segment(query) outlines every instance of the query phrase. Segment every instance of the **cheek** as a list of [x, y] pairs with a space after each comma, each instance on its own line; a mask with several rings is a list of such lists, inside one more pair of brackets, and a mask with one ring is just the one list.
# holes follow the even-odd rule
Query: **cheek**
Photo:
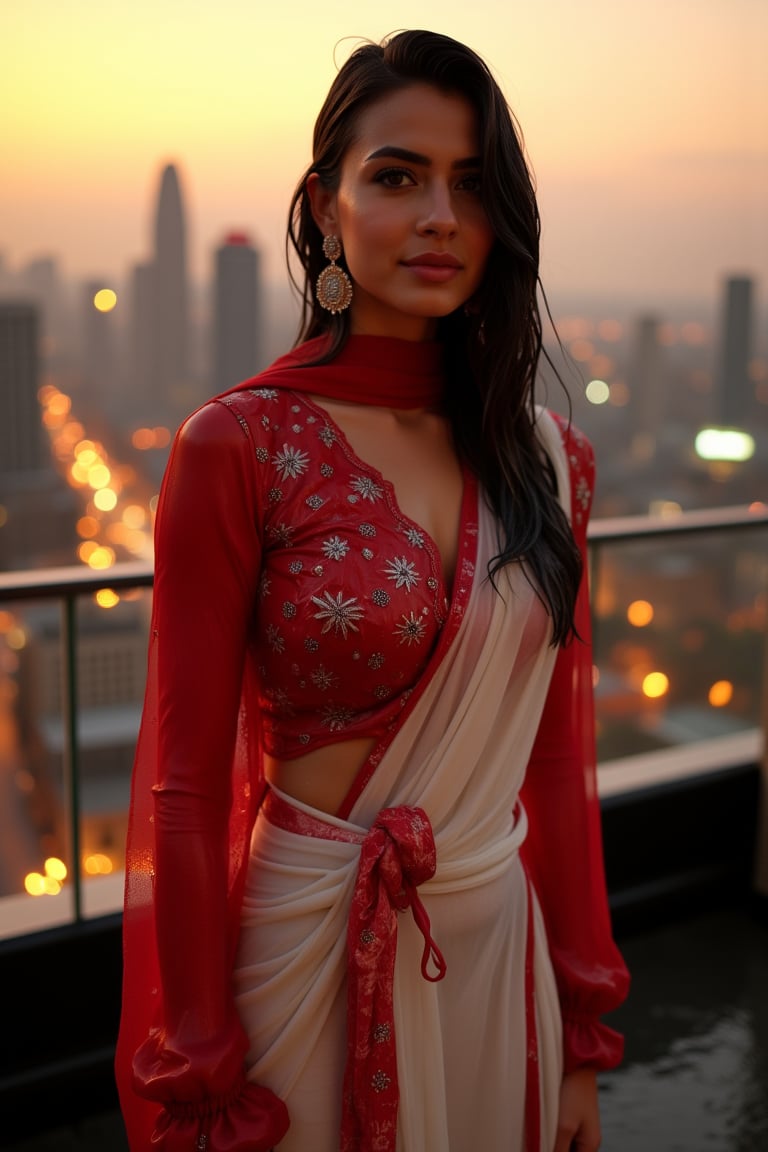
[[398, 240], [403, 229], [402, 214], [395, 205], [382, 203], [380, 198], [372, 201], [363, 194], [348, 194], [339, 199], [338, 207], [340, 228], [345, 250], [356, 250], [369, 259], [374, 259], [378, 253], [383, 255], [389, 247]]
[[478, 280], [482, 278], [495, 242], [495, 235], [487, 222], [483, 221], [475, 231], [472, 240], [472, 245], [478, 266]]

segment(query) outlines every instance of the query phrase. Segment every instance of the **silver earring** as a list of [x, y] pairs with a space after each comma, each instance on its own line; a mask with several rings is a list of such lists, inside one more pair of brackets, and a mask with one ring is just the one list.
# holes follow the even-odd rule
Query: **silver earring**
[[344, 311], [349, 305], [352, 299], [352, 283], [344, 270], [335, 263], [342, 253], [341, 244], [335, 235], [329, 235], [324, 238], [322, 247], [323, 253], [330, 263], [320, 274], [316, 282], [316, 298], [321, 307], [334, 314]]

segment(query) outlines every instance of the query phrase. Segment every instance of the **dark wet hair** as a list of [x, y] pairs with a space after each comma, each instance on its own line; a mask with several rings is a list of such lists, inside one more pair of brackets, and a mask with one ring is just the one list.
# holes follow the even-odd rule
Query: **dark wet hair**
[[303, 299], [299, 341], [326, 333], [330, 338], [326, 359], [332, 359], [347, 339], [350, 313], [331, 314], [317, 305], [313, 285], [327, 261], [322, 254], [322, 234], [314, 221], [306, 188], [308, 177], [315, 172], [330, 190], [338, 187], [343, 158], [354, 139], [359, 116], [371, 104], [414, 83], [425, 83], [465, 98], [476, 111], [479, 129], [483, 204], [496, 236], [481, 285], [469, 305], [439, 321], [438, 336], [445, 346], [446, 408], [451, 420], [457, 449], [478, 475], [499, 523], [498, 552], [488, 567], [491, 579], [504, 564], [524, 559], [553, 621], [553, 643], [564, 643], [572, 631], [575, 600], [581, 574], [581, 560], [566, 517], [558, 501], [554, 469], [542, 451], [534, 429], [534, 391], [542, 348], [542, 325], [538, 302], [540, 217], [519, 127], [486, 63], [460, 42], [439, 34], [421, 30], [397, 32], [380, 44], [366, 42], [354, 50], [337, 74], [315, 123], [312, 163], [299, 181], [290, 205], [287, 250], [297, 253], [303, 272], [303, 283], [295, 282]]

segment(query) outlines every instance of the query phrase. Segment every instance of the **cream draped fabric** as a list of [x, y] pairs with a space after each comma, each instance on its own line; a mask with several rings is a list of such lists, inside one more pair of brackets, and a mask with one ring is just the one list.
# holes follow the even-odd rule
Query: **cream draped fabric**
[[[405, 718], [345, 822], [283, 797], [296, 808], [337, 827], [365, 834], [381, 808], [409, 805], [423, 808], [430, 818], [437, 849], [437, 871], [419, 890], [448, 969], [441, 983], [424, 981], [419, 970], [424, 941], [408, 913], [399, 917], [394, 993], [399, 1085], [398, 1152], [523, 1152], [527, 1043], [525, 1009], [525, 952], [529, 914], [526, 878], [517, 852], [526, 835], [526, 815], [517, 803], [555, 660], [546, 613], [518, 564], [499, 572], [496, 593], [485, 576], [487, 560], [496, 552], [495, 523], [481, 496], [478, 512], [478, 554], [469, 601], [457, 635], [429, 684]], [[300, 835], [275, 826], [260, 816], [255, 826], [242, 909], [241, 935], [234, 976], [237, 1007], [250, 1039], [249, 1078], [270, 1087], [287, 1102], [292, 1124], [279, 1152], [338, 1152], [342, 1083], [346, 1055], [345, 984], [347, 915], [356, 876], [360, 845]], [[560, 1010], [539, 909], [534, 897], [534, 972], [541, 1114], [541, 1152], [552, 1152], [562, 1067]], [[540, 410], [537, 428], [556, 470], [561, 503], [570, 511], [568, 468], [559, 431], [548, 413]]]

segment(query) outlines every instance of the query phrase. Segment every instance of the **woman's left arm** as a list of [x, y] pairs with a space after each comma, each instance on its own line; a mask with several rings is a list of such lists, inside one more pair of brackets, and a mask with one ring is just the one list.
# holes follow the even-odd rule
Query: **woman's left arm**
[[[577, 636], [560, 648], [521, 795], [530, 824], [522, 855], [541, 906], [563, 1015], [564, 1075], [563, 1107], [573, 1112], [579, 1100], [586, 1128], [595, 1126], [596, 1095], [590, 1087], [596, 1071], [615, 1067], [623, 1056], [623, 1037], [600, 1019], [621, 1004], [629, 991], [629, 975], [612, 933], [603, 860], [601, 816], [597, 789], [590, 610], [586, 548], [586, 531], [593, 487], [594, 464], [591, 446], [577, 431], [562, 428], [565, 447], [570, 462], [573, 530], [583, 558], [584, 570], [576, 606], [575, 625]], [[571, 1082], [571, 1073], [587, 1071]]]

